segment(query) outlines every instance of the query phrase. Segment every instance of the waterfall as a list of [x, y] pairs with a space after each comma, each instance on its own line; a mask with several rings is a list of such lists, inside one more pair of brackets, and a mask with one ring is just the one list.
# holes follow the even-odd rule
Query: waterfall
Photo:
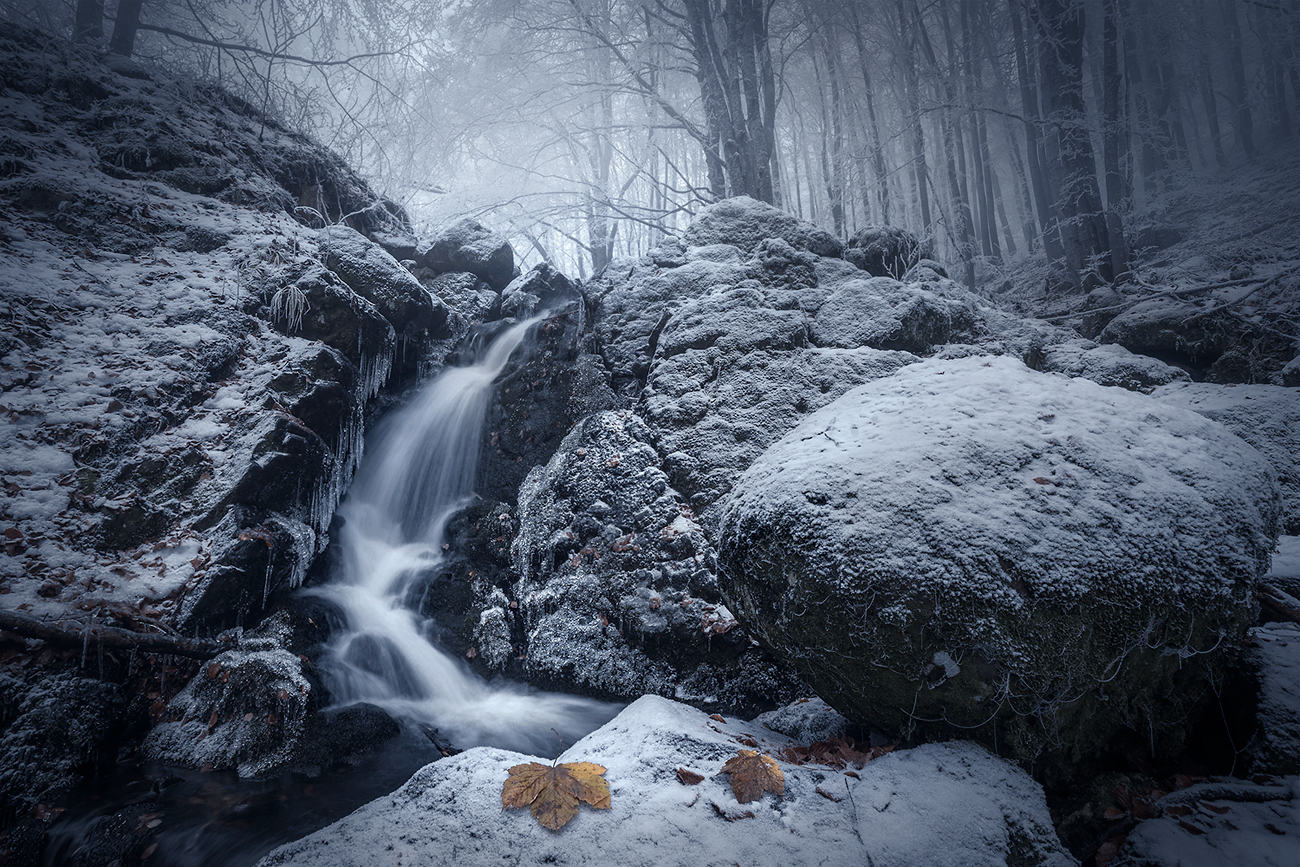
[[367, 441], [366, 454], [338, 514], [342, 517], [335, 580], [315, 592], [337, 604], [347, 624], [332, 637], [323, 668], [337, 703], [370, 702], [400, 719], [432, 725], [459, 747], [489, 745], [546, 755], [556, 754], [556, 730], [568, 745], [613, 716], [618, 707], [584, 698], [532, 691], [519, 685], [488, 683], [429, 641], [432, 624], [407, 606], [413, 584], [442, 561], [445, 524], [471, 497], [491, 385], [539, 316], [505, 330], [470, 366], [450, 368], [428, 383], [410, 403], [389, 415]]

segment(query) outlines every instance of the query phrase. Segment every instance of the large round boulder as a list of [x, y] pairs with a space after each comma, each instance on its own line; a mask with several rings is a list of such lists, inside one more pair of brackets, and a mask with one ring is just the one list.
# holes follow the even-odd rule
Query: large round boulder
[[472, 219], [466, 218], [445, 227], [417, 249], [416, 260], [418, 264], [438, 273], [457, 272], [473, 273], [498, 291], [503, 290], [516, 274], [514, 250], [504, 237]]
[[1012, 358], [974, 358], [922, 362], [856, 389], [806, 418], [743, 473], [722, 513], [719, 555], [727, 601], [745, 625], [779, 656], [793, 663], [825, 699], [852, 718], [914, 738], [977, 737], [1010, 756], [1032, 761], [1044, 779], [1062, 779], [1127, 728], [1157, 748], [1178, 746], [1178, 724], [1223, 669], [1255, 613], [1254, 590], [1277, 536], [1280, 506], [1276, 473], [1255, 450], [1215, 422], [1131, 392], [1034, 372]]
[[723, 200], [706, 207], [696, 216], [684, 233], [682, 240], [687, 247], [701, 247], [717, 244], [727, 244], [737, 247], [746, 254], [752, 253], [763, 240], [779, 237], [796, 249], [827, 257], [838, 257], [844, 248], [842, 242], [821, 228], [793, 216], [771, 205], [746, 196], [740, 196]]

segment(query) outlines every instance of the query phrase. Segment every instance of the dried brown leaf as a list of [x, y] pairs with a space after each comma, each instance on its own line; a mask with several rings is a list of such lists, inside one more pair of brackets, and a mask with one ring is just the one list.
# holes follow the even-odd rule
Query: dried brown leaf
[[684, 785], [696, 785], [703, 781], [704, 777], [699, 774], [681, 767], [676, 769], [676, 774], [680, 782]]
[[726, 762], [721, 772], [730, 775], [732, 789], [738, 802], [742, 804], [761, 799], [764, 793], [769, 791], [781, 798], [784, 793], [784, 775], [774, 759], [751, 750], [742, 749]]
[[502, 789], [502, 808], [515, 808], [530, 807], [531, 814], [547, 829], [557, 831], [577, 814], [580, 800], [598, 809], [611, 808], [611, 798], [608, 783], [603, 777], [606, 768], [598, 764], [587, 762], [564, 763], [552, 766], [531, 762], [511, 767]]

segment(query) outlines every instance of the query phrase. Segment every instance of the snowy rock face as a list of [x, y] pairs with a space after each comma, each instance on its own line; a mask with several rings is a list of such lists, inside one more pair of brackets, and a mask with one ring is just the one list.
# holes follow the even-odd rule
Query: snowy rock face
[[377, 244], [347, 226], [331, 226], [320, 231], [319, 242], [325, 264], [357, 295], [368, 300], [393, 328], [400, 347], [395, 359], [401, 372], [408, 376], [418, 373], [420, 360], [429, 352], [431, 339], [448, 338], [451, 334], [448, 325], [449, 310], [415, 279], [413, 275]]
[[535, 469], [524, 484], [519, 501], [520, 529], [511, 555], [520, 579], [511, 590], [518, 611], [502, 609], [499, 617], [484, 615], [478, 643], [486, 648], [501, 644], [491, 633], [502, 629], [506, 618], [520, 620], [524, 640], [523, 672], [531, 683], [624, 700], [648, 693], [670, 696], [708, 708], [740, 712], [769, 709], [772, 701], [797, 696], [802, 686], [750, 642], [721, 601], [714, 570], [714, 551], [688, 504], [669, 485], [643, 420], [627, 411], [593, 414], [577, 425], [545, 468]]
[[685, 232], [682, 240], [686, 247], [705, 247], [718, 244], [730, 245], [738, 248], [745, 254], [752, 253], [760, 243], [768, 239], [780, 239], [794, 248], [824, 257], [839, 257], [843, 249], [842, 242], [826, 231], [770, 205], [744, 196], [721, 201], [704, 208], [695, 218]]
[[[558, 761], [591, 761], [605, 766], [612, 799], [609, 810], [582, 809], [558, 834], [544, 829], [524, 810], [501, 810], [501, 789], [510, 768], [536, 758], [482, 747], [424, 767], [402, 788], [317, 833], [272, 852], [260, 864], [335, 867], [372, 864], [377, 852], [409, 864], [492, 865], [496, 864], [643, 865], [694, 867], [703, 864], [873, 865], [877, 867], [1001, 867], [1008, 864], [1059, 867], [1076, 864], [1056, 839], [1041, 790], [1024, 772], [969, 743], [941, 744], [892, 753], [864, 765], [857, 780], [830, 766], [781, 764], [785, 795], [739, 804], [720, 768], [745, 746], [775, 753], [793, 742], [752, 722], [718, 723], [696, 709], [648, 695], [559, 756]], [[678, 767], [705, 777], [697, 786], [684, 785], [677, 776]]]
[[363, 412], [395, 367], [409, 374], [418, 352], [407, 344], [437, 333], [440, 305], [365, 234], [410, 232], [400, 208], [381, 200], [333, 154], [213, 88], [180, 86], [137, 65], [123, 76], [90, 52], [50, 53], [44, 39], [6, 30], [0, 41], [7, 116], [23, 118], [14, 156], [0, 181], [0, 378], [5, 414], [0, 420], [0, 473], [18, 488], [2, 505], [8, 557], [0, 558], [0, 580], [7, 604], [37, 616], [62, 615], [72, 607], [140, 629], [142, 622], [211, 630], [257, 619], [277, 592], [297, 585], [324, 541], [332, 512], [359, 456]]
[[744, 472], [723, 510], [718, 545], [727, 601], [770, 649], [797, 667], [821, 695], [852, 718], [896, 732], [924, 737], [975, 735], [1051, 777], [1102, 745], [1122, 727], [1159, 732], [1177, 726], [1255, 615], [1254, 589], [1278, 534], [1279, 496], [1274, 472], [1257, 452], [1215, 422], [1139, 395], [1033, 372], [1011, 358], [926, 361], [853, 391], [807, 418]]
[[1300, 389], [1260, 385], [1218, 385], [1210, 383], [1175, 383], [1153, 391], [1152, 396], [1163, 402], [1192, 410], [1223, 425], [1256, 448], [1272, 464], [1278, 475], [1284, 498], [1283, 532], [1288, 535], [1300, 535]]
[[933, 254], [930, 245], [923, 244], [915, 235], [901, 228], [884, 226], [862, 228], [852, 236], [846, 245], [843, 254], [844, 258], [873, 276], [900, 279], [919, 263]]
[[437, 273], [460, 272], [473, 273], [498, 292], [503, 291], [516, 274], [514, 251], [505, 238], [471, 219], [467, 218], [444, 228], [418, 247], [416, 258], [418, 264]]
[[1245, 746], [1251, 773], [1277, 775], [1294, 775], [1300, 772], [1300, 716], [1296, 713], [1300, 705], [1300, 626], [1293, 623], [1270, 623], [1250, 630], [1247, 645], [1240, 662], [1247, 679], [1255, 689], [1257, 727], [1253, 739]]
[[[723, 242], [706, 247], [662, 247], [641, 260], [619, 260], [585, 287], [593, 337], [618, 392], [640, 400], [673, 483], [709, 526], [714, 519], [712, 507], [753, 459], [803, 416], [857, 385], [885, 376], [950, 341], [990, 344], [970, 350], [977, 353], [1010, 351], [992, 339], [974, 297], [944, 279], [925, 286], [869, 277], [845, 260], [818, 256], [776, 235], [750, 244], [750, 250]], [[728, 237], [707, 209], [684, 237], [724, 240]]]
[[1059, 373], [1073, 377], [1081, 377], [1106, 386], [1115, 386], [1146, 393], [1157, 387], [1190, 380], [1190, 376], [1185, 371], [1148, 356], [1134, 354], [1118, 344], [1098, 344], [1089, 340], [1077, 339], [1049, 347], [1044, 351], [1041, 369], [1045, 372]]
[[152, 760], [213, 769], [237, 769], [241, 776], [253, 777], [287, 769], [307, 723], [311, 686], [302, 673], [302, 660], [282, 647], [287, 630], [268, 620], [256, 634], [246, 637], [239, 648], [219, 654], [168, 703], [165, 721], [150, 731], [143, 750]]

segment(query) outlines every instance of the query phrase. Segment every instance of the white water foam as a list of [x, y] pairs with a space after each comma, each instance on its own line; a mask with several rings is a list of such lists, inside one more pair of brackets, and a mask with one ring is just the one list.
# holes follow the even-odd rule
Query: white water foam
[[546, 755], [558, 753], [557, 732], [568, 744], [612, 718], [620, 707], [580, 697], [532, 691], [520, 685], [488, 683], [430, 642], [431, 624], [407, 606], [413, 584], [440, 563], [447, 520], [471, 498], [491, 384], [540, 316], [502, 332], [474, 365], [446, 369], [407, 405], [387, 417], [367, 443], [366, 454], [338, 514], [342, 517], [336, 580], [315, 592], [337, 604], [348, 624], [334, 635], [324, 667], [334, 697], [341, 705], [367, 701], [402, 719], [434, 726], [458, 747], [488, 745]]

